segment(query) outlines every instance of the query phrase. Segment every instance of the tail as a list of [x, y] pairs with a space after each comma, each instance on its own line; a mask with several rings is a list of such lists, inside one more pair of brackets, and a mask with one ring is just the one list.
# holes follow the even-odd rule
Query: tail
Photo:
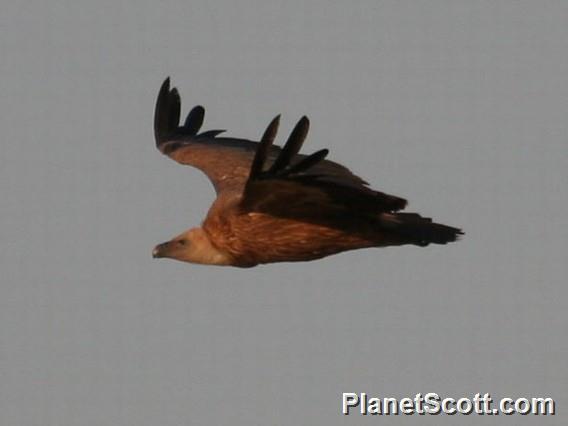
[[381, 215], [381, 224], [383, 228], [393, 233], [402, 238], [403, 243], [421, 246], [426, 246], [431, 243], [438, 244], [445, 244], [458, 240], [460, 236], [464, 234], [461, 229], [441, 224], [433, 223], [431, 218], [425, 218], [416, 213], [390, 213]]

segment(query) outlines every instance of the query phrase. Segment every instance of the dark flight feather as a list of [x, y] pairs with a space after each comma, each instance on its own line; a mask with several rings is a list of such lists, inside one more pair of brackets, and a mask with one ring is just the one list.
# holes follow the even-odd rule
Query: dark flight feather
[[168, 125], [168, 129], [175, 129], [179, 125], [181, 108], [181, 100], [177, 88], [173, 88], [169, 93], [168, 102], [169, 114]]
[[[284, 181], [291, 185], [295, 185], [297, 197], [301, 198], [303, 191], [313, 198], [315, 190], [337, 207], [345, 210], [354, 209], [357, 215], [373, 217], [382, 212], [391, 212], [404, 207], [407, 202], [403, 199], [385, 194], [371, 189], [364, 185], [354, 185], [339, 178], [320, 173], [316, 169], [317, 164], [321, 163], [328, 154], [328, 149], [320, 150], [308, 156], [304, 156], [294, 164], [291, 164], [293, 158], [297, 157], [307, 135], [309, 127], [309, 121], [306, 117], [302, 117], [293, 130], [289, 138], [272, 165], [268, 170], [264, 171], [264, 165], [268, 151], [273, 142], [277, 128], [277, 123], [276, 119], [270, 124], [264, 134], [253, 161], [242, 204], [246, 208], [252, 210], [259, 209], [292, 218], [296, 213], [290, 209], [282, 209], [277, 203], [283, 206], [289, 205], [289, 201], [284, 200], [291, 195], [285, 191], [280, 194], [270, 191], [270, 181]], [[269, 197], [272, 202], [268, 203], [262, 197]], [[320, 213], [314, 212], [316, 216]]]
[[274, 173], [288, 166], [293, 157], [297, 155], [299, 152], [307, 135], [309, 128], [309, 119], [304, 115], [298, 122], [291, 133], [281, 152], [271, 167], [268, 173]]
[[[191, 109], [184, 122], [183, 126], [179, 127], [181, 108], [181, 100], [177, 88], [170, 89], [170, 80], [168, 77], [163, 83], [160, 89], [157, 100], [155, 109], [154, 128], [156, 143], [159, 149], [163, 151], [164, 144], [174, 140], [178, 142], [194, 137], [207, 138], [213, 139], [219, 134], [224, 132], [224, 130], [210, 130], [198, 135], [200, 129], [204, 120], [205, 111], [203, 107], [198, 105]], [[182, 146], [182, 142], [175, 145], [176, 149]], [[168, 147], [167, 152], [169, 153], [173, 151], [172, 147]]]
[[212, 139], [221, 134], [227, 131], [225, 130], [221, 130], [217, 129], [219, 130], [210, 130], [200, 133], [202, 134], [200, 134], [196, 136], [203, 139], [206, 138], [210, 138]]
[[297, 163], [282, 171], [279, 175], [292, 175], [303, 172], [308, 170], [314, 166], [318, 163], [325, 159], [325, 158], [329, 153], [329, 149], [323, 149], [314, 153], [303, 159]]
[[171, 130], [169, 125], [170, 121], [169, 95], [170, 79], [169, 76], [163, 83], [159, 92], [156, 103], [154, 119], [154, 130], [156, 142], [158, 149], [170, 133]]
[[249, 181], [253, 181], [259, 177], [262, 173], [269, 151], [272, 146], [279, 127], [280, 115], [277, 115], [269, 124], [264, 132], [255, 154], [251, 167], [249, 177]]
[[196, 135], [199, 131], [203, 123], [204, 119], [205, 111], [202, 106], [194, 106], [188, 114], [184, 123], [183, 127], [187, 135]]

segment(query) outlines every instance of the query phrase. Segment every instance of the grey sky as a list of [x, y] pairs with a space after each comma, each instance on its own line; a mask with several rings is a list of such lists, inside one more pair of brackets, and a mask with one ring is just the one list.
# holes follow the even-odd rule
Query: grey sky
[[[342, 391], [404, 397], [427, 391], [457, 397], [489, 392], [495, 397], [548, 396], [556, 398], [560, 414], [550, 418], [502, 417], [486, 420], [493, 424], [565, 424], [568, 404], [566, 248], [568, 104], [568, 2], [558, 1], [415, 1], [259, 1], [36, 1], [20, 2], [4, 0], [0, 17], [0, 121], [3, 149], [0, 158], [0, 424], [5, 425], [256, 425], [427, 424], [479, 424], [476, 416], [371, 418], [340, 415]], [[300, 115], [309, 115], [312, 125], [305, 151], [330, 148], [331, 158], [344, 164], [382, 190], [410, 199], [410, 209], [466, 230], [464, 241], [447, 246], [354, 251], [311, 263], [270, 265], [248, 270], [197, 266], [151, 259], [152, 246], [201, 221], [215, 193], [202, 173], [172, 162], [155, 150], [152, 131], [153, 107], [158, 88], [168, 74], [181, 92], [183, 112], [199, 102], [207, 110], [204, 128], [227, 128], [230, 135], [257, 139], [272, 116], [282, 112], [281, 134], [287, 134]]]

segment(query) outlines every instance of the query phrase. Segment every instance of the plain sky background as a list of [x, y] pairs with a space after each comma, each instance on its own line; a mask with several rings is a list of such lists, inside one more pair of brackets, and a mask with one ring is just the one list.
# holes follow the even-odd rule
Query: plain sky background
[[[564, 425], [568, 417], [567, 187], [568, 179], [568, 2], [564, 1], [35, 1], [2, 1], [0, 17], [0, 424], [8, 426], [339, 425], [457, 425]], [[464, 228], [466, 238], [452, 245], [361, 250], [302, 264], [275, 264], [247, 270], [192, 265], [150, 258], [153, 246], [202, 221], [215, 192], [201, 172], [173, 162], [155, 150], [152, 127], [154, 101], [160, 85], [168, 74], [181, 93], [183, 112], [198, 103], [207, 107], [205, 129], [226, 128], [232, 136], [258, 138], [273, 115], [283, 113], [281, 132], [284, 136], [303, 113], [313, 122], [305, 152], [330, 147], [331, 156], [370, 181], [375, 188], [409, 198], [409, 209]], [[556, 417], [406, 416], [384, 418], [340, 415], [342, 391], [401, 397], [430, 392], [457, 397], [489, 392], [495, 397], [550, 396], [558, 401]]]

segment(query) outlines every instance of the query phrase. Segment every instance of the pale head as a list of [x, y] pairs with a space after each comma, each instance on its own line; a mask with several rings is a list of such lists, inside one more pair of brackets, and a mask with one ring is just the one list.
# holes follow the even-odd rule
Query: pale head
[[218, 265], [231, 265], [231, 259], [229, 255], [219, 250], [212, 244], [210, 239], [206, 232], [201, 228], [193, 228], [164, 243], [157, 245], [152, 252], [153, 258], [169, 258], [191, 263]]

